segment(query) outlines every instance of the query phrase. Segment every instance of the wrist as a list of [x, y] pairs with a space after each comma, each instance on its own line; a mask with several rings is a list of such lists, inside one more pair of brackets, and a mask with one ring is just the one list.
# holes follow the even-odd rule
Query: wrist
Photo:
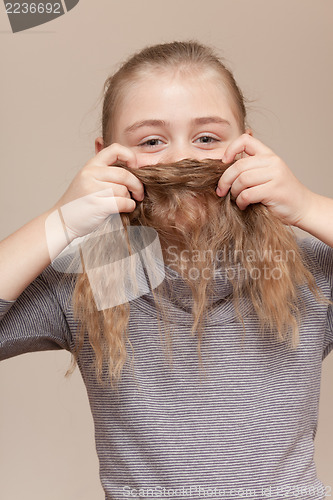
[[319, 198], [321, 198], [321, 196], [309, 190], [305, 201], [304, 202], [304, 207], [303, 211], [300, 216], [295, 223], [294, 226], [298, 228], [311, 233], [311, 229], [318, 219]]
[[45, 232], [47, 245], [50, 258], [51, 262], [74, 240], [74, 235], [69, 232], [66, 227], [60, 207], [58, 208], [54, 208], [49, 211], [45, 213], [46, 218], [45, 221]]
[[307, 201], [307, 208], [304, 214], [295, 226], [309, 233], [322, 241], [328, 245], [333, 247], [333, 199], [315, 193], [311, 193], [311, 197]]

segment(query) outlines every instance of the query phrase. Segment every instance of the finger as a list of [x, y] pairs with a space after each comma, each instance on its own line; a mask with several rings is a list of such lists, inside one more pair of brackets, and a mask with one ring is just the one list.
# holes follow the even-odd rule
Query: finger
[[222, 159], [223, 163], [228, 163], [234, 161], [236, 155], [244, 152], [251, 156], [258, 154], [273, 154], [273, 151], [262, 143], [262, 142], [248, 134], [242, 134], [229, 145], [226, 150]]
[[233, 183], [230, 190], [231, 194], [236, 199], [240, 193], [245, 189], [266, 183], [272, 180], [272, 174], [269, 169], [261, 168], [256, 168], [258, 169], [253, 169], [242, 172], [236, 179]]
[[220, 196], [225, 196], [239, 175], [248, 170], [252, 169], [263, 168], [268, 166], [267, 158], [259, 157], [248, 157], [239, 160], [229, 167], [225, 171], [220, 178], [218, 182], [218, 189], [217, 194]]
[[133, 168], [137, 168], [137, 159], [135, 154], [132, 150], [121, 145], [117, 143], [114, 143], [102, 149], [96, 156], [96, 158], [106, 165], [112, 165], [118, 161], [125, 162], [129, 167]]
[[249, 188], [242, 191], [235, 200], [238, 207], [243, 211], [248, 205], [256, 203], [263, 203], [264, 205], [265, 198], [267, 194], [267, 183]]
[[120, 196], [112, 196], [114, 195], [105, 196], [105, 192], [108, 190], [103, 190], [98, 192], [99, 198], [98, 205], [100, 210], [106, 218], [110, 214], [120, 213], [125, 212], [130, 212], [134, 210], [136, 206], [136, 202], [133, 199]]
[[[129, 191], [125, 185], [121, 184], [105, 182], [99, 182], [100, 187], [99, 189], [107, 192], [108, 193], [110, 189], [110, 196], [117, 196], [122, 197], [131, 198], [131, 195]], [[113, 194], [111, 194], [112, 191]]]
[[112, 183], [114, 184], [123, 185], [132, 193], [133, 197], [139, 201], [142, 201], [144, 194], [144, 187], [142, 183], [135, 175], [124, 168], [120, 167], [110, 166], [96, 166], [94, 174], [96, 179], [102, 182]]
[[132, 212], [136, 208], [136, 204], [135, 200], [122, 197], [115, 197], [114, 200], [116, 201], [117, 207], [117, 212], [119, 213], [128, 212]]

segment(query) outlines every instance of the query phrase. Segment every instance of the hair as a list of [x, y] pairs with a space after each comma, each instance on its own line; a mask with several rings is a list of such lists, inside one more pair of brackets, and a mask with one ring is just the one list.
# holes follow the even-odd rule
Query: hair
[[[197, 337], [197, 346], [200, 365], [202, 368], [201, 347], [205, 320], [209, 315], [216, 272], [225, 273], [232, 286], [229, 299], [233, 301], [239, 320], [243, 321], [239, 302], [245, 297], [250, 300], [261, 327], [258, 334], [271, 336], [278, 341], [287, 341], [291, 348], [296, 348], [299, 342], [299, 333], [302, 286], [307, 286], [316, 297], [321, 298], [314, 279], [307, 265], [292, 229], [285, 225], [262, 204], [252, 204], [241, 211], [229, 193], [223, 198], [217, 196], [216, 189], [219, 178], [231, 164], [224, 164], [219, 160], [208, 159], [203, 161], [185, 159], [173, 164], [161, 164], [134, 169], [118, 163], [138, 177], [145, 186], [145, 197], [131, 213], [116, 214], [121, 220], [120, 226], [114, 213], [87, 238], [81, 257], [85, 255], [83, 273], [78, 276], [73, 295], [74, 313], [80, 324], [77, 349], [74, 355], [74, 363], [84, 342], [86, 331], [95, 355], [94, 365], [96, 375], [101, 384], [104, 365], [106, 361], [111, 386], [115, 386], [120, 379], [123, 366], [127, 358], [127, 344], [133, 349], [127, 333], [130, 309], [130, 299], [124, 299], [115, 305], [96, 306], [96, 293], [93, 289], [88, 269], [95, 269], [95, 281], [101, 289], [104, 297], [114, 297], [121, 284], [137, 283], [138, 277], [136, 264], [126, 269], [120, 263], [126, 252], [133, 257], [139, 249], [148, 247], [153, 238], [145, 233], [146, 228], [154, 228], [160, 240], [165, 265], [181, 276], [190, 291], [192, 299], [191, 308], [193, 319], [191, 334]], [[172, 281], [165, 278], [159, 287], [151, 287], [157, 310], [164, 321], [164, 326], [168, 324], [168, 300], [173, 300]], [[183, 249], [190, 250], [205, 258], [182, 261], [181, 257]], [[176, 263], [170, 261], [168, 250], [170, 245], [176, 247], [179, 258]], [[171, 328], [165, 334], [167, 353], [171, 352]], [[109, 273], [105, 263], [109, 262], [110, 254], [114, 256], [109, 268], [114, 271]], [[195, 280], [190, 272], [193, 268], [197, 270]], [[210, 270], [209, 276], [203, 274], [203, 269]], [[130, 231], [136, 229], [135, 237], [131, 237]], [[216, 256], [223, 255], [222, 263]], [[149, 262], [153, 264], [154, 254]]]
[[180, 71], [184, 74], [196, 77], [205, 70], [212, 72], [217, 76], [230, 96], [230, 104], [242, 134], [246, 131], [246, 119], [247, 115], [245, 103], [247, 101], [237, 84], [232, 73], [226, 66], [212, 48], [206, 46], [194, 41], [176, 42], [161, 44], [147, 47], [132, 56], [122, 65], [118, 71], [107, 79], [104, 84], [104, 97], [102, 117], [102, 135], [105, 147], [112, 142], [112, 128], [114, 124], [114, 117], [122, 99], [130, 86], [134, 85], [151, 71]]

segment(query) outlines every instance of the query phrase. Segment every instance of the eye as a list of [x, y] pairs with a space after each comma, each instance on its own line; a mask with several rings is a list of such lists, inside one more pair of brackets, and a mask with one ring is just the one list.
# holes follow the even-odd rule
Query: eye
[[202, 144], [211, 144], [215, 142], [220, 142], [220, 140], [212, 136], [206, 135], [205, 135], [196, 139], [195, 142], [198, 142]]
[[154, 147], [163, 144], [163, 143], [160, 139], [156, 138], [151, 138], [153, 139], [148, 139], [148, 140], [138, 145], [141, 146]]

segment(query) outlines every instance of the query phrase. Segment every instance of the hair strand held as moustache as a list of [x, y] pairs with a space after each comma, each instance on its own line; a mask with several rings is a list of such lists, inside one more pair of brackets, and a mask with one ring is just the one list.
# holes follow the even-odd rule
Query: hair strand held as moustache
[[[132, 169], [120, 163], [115, 164], [132, 172], [144, 184], [145, 196], [142, 202], [138, 202], [134, 212], [120, 214], [122, 225], [116, 233], [109, 230], [112, 215], [88, 237], [85, 252], [85, 264], [88, 256], [92, 267], [101, 268], [111, 250], [118, 253], [120, 263], [124, 247], [131, 256], [137, 253], [128, 234], [130, 229], [147, 227], [156, 229], [162, 249], [164, 264], [183, 279], [190, 292], [193, 321], [191, 334], [197, 337], [197, 347], [200, 366], [203, 367], [201, 352], [205, 320], [213, 306], [214, 278], [218, 272], [223, 273], [232, 285], [229, 300], [232, 300], [240, 321], [242, 317], [240, 303], [244, 297], [251, 302], [259, 321], [259, 334], [272, 336], [278, 341], [288, 341], [292, 349], [299, 344], [299, 330], [302, 306], [302, 286], [308, 287], [318, 300], [324, 300], [305, 261], [292, 229], [285, 225], [262, 204], [252, 204], [242, 211], [231, 198], [230, 193], [224, 198], [218, 197], [215, 192], [219, 178], [230, 164], [224, 164], [219, 160], [208, 160], [200, 161], [187, 159], [171, 164], [161, 164]], [[126, 346], [133, 348], [127, 331], [131, 304], [127, 301], [98, 311], [86, 270], [77, 277], [73, 297], [74, 313], [80, 324], [77, 346], [71, 368], [66, 374], [72, 373], [86, 334], [95, 354], [94, 364], [97, 378], [102, 383], [103, 366], [106, 362], [111, 385], [115, 386], [120, 379], [122, 370], [128, 354]], [[151, 290], [157, 308], [160, 336], [164, 330], [167, 354], [172, 361], [172, 329], [168, 317], [167, 300], [178, 300], [173, 294], [172, 281], [165, 279], [161, 285]], [[128, 279], [121, 265], [117, 265], [112, 273], [101, 272], [102, 288], [114, 294], [118, 284]], [[137, 278], [135, 265], [131, 271], [130, 281], [135, 283]], [[171, 260], [170, 247], [173, 251]]]

